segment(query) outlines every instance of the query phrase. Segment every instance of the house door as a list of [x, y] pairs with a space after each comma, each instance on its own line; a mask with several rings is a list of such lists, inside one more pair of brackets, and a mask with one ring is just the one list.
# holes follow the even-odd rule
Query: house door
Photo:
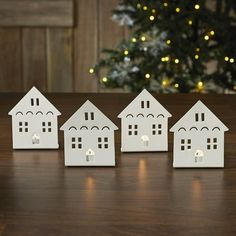
[[88, 149], [86, 153], [86, 162], [94, 162], [95, 160], [95, 153], [92, 149]]
[[200, 164], [203, 163], [204, 159], [204, 154], [202, 150], [196, 150], [195, 155], [195, 162], [196, 164]]
[[148, 147], [149, 145], [149, 141], [150, 141], [148, 136], [147, 135], [143, 135], [141, 138], [142, 143], [144, 147]]
[[40, 144], [40, 136], [36, 134], [35, 133], [32, 137], [32, 144]]

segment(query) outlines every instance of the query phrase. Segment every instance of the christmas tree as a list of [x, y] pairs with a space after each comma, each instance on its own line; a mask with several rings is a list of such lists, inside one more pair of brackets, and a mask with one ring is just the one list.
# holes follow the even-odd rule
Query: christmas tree
[[105, 49], [106, 57], [98, 62], [94, 68], [90, 69], [90, 73], [96, 73], [99, 78], [101, 69], [106, 68], [107, 76], [99, 79], [103, 86], [115, 88], [123, 88], [127, 90], [137, 92], [145, 88], [152, 92], [215, 92], [220, 93], [234, 91], [236, 90], [236, 66], [235, 62], [236, 50], [236, 45], [234, 36], [236, 31], [236, 1], [234, 0], [193, 0], [189, 1], [179, 0], [121, 0], [119, 4], [113, 13], [113, 18], [119, 25], [130, 28], [130, 38], [122, 41], [115, 49]]

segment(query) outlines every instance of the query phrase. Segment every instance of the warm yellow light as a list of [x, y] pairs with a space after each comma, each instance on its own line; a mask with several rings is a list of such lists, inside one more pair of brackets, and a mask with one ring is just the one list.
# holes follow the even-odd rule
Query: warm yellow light
[[169, 6], [168, 5], [167, 1], [166, 3], [165, 1], [163, 5], [165, 6], [163, 7], [165, 7]]
[[137, 42], [137, 39], [133, 37], [132, 40], [133, 43]]
[[197, 10], [201, 9], [200, 8], [200, 5], [199, 4], [195, 4], [194, 8]]
[[229, 61], [229, 57], [226, 56], [224, 59], [225, 61]]
[[137, 5], [137, 8], [141, 8], [141, 4], [139, 2]]
[[189, 20], [188, 23], [190, 25], [194, 24], [193, 23], [192, 20]]
[[233, 89], [236, 90], [236, 85], [234, 85]]
[[128, 55], [129, 53], [128, 49], [127, 51], [126, 49], [124, 52], [124, 55]]
[[202, 81], [199, 81], [197, 84], [198, 89], [202, 89], [204, 85]]
[[161, 60], [163, 62], [165, 62], [165, 57], [162, 57]]
[[196, 51], [199, 52], [200, 50], [200, 48], [196, 48]]
[[102, 80], [103, 83], [106, 83], [108, 81], [107, 77], [103, 77]]
[[199, 55], [196, 54], [195, 57], [196, 61], [197, 60], [199, 59]]
[[180, 12], [180, 8], [178, 7], [175, 9], [178, 14]]
[[152, 22], [155, 18], [152, 14], [149, 18]]
[[166, 43], [168, 45], [172, 44], [171, 43], [171, 40], [167, 40]]
[[175, 59], [174, 61], [177, 65], [179, 63], [179, 59]]
[[209, 40], [209, 36], [207, 35], [205, 35], [204, 38], [207, 42]]
[[154, 9], [152, 9], [152, 13], [156, 13], [156, 10]]
[[177, 82], [174, 86], [175, 88], [179, 88], [179, 84]]
[[142, 41], [145, 41], [146, 39], [145, 35], [144, 37], [143, 35], [141, 38]]
[[145, 73], [145, 78], [148, 79], [152, 76], [151, 75], [147, 73], [146, 75]]
[[164, 79], [162, 81], [162, 86], [165, 87], [169, 86], [170, 82], [168, 78]]
[[94, 69], [92, 68], [90, 68], [89, 71], [90, 74], [93, 74], [94, 73]]
[[215, 33], [212, 29], [212, 31], [210, 31], [210, 35], [213, 35], [211, 36], [215, 35]]
[[147, 6], [144, 6], [143, 9], [144, 10], [146, 11], [148, 8]]
[[169, 62], [167, 61], [169, 61], [169, 57], [167, 55], [165, 58], [165, 61]]
[[234, 58], [232, 58], [228, 61], [230, 61], [230, 63], [234, 63], [235, 62]]

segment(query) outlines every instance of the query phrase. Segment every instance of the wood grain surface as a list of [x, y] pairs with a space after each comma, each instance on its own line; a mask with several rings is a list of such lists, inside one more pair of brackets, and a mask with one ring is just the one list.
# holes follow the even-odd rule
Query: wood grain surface
[[[21, 94], [0, 94], [0, 228], [0, 236], [39, 236], [46, 235], [55, 236], [102, 235], [170, 235], [182, 236], [201, 235], [234, 236], [236, 232], [236, 115], [235, 107], [236, 101], [236, 95], [226, 95], [222, 96], [214, 95], [157, 95], [158, 100], [174, 115], [170, 120], [170, 127], [200, 98], [231, 130], [226, 134], [225, 149], [225, 169], [172, 169], [172, 133], [169, 137], [169, 152], [153, 153], [131, 153], [121, 154], [120, 149], [120, 129], [116, 134], [116, 158], [117, 166], [110, 168], [65, 168], [63, 162], [63, 133], [60, 131], [60, 149], [52, 151], [32, 151], [28, 150], [20, 151], [11, 151], [11, 120], [7, 113], [23, 95]], [[121, 111], [135, 96], [135, 94], [52, 94], [46, 95], [62, 113], [58, 123], [62, 125], [88, 98], [120, 127], [120, 122], [117, 117]]]
[[52, 27], [59, 26], [73, 26], [73, 0], [19, 0], [0, 0], [0, 26], [8, 27], [11, 26], [32, 26], [36, 27], [41, 26], [49, 26], [47, 27], [54, 26]]

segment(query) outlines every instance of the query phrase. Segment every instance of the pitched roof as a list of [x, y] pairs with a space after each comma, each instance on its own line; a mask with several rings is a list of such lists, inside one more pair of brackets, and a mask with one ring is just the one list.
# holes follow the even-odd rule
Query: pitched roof
[[[196, 127], [199, 131], [200, 130], [204, 127], [206, 127], [210, 129], [211, 130], [215, 128], [213, 127], [218, 127], [223, 131], [228, 131], [228, 129], [218, 117], [211, 111], [210, 111], [208, 107], [199, 100], [184, 116], [180, 119], [176, 123], [170, 130], [172, 132], [178, 131], [182, 127], [186, 129], [186, 130], [190, 130], [192, 127]], [[196, 121], [195, 118], [196, 114], [198, 114], [199, 118], [200, 121]], [[203, 113], [204, 115], [204, 121], [200, 120], [202, 115]]]
[[[32, 87], [28, 92], [14, 107], [8, 114], [10, 115], [14, 115], [18, 112], [20, 111], [24, 114], [29, 111], [31, 111], [34, 113], [40, 111], [44, 113], [45, 112], [51, 111], [56, 115], [61, 115], [61, 114], [55, 107], [36, 87]], [[31, 101], [32, 97], [34, 99], [38, 98], [39, 100], [39, 105], [35, 105], [35, 103], [33, 107], [31, 104]]]
[[[60, 129], [61, 130], [67, 130], [71, 127], [73, 126], [79, 129], [79, 127], [85, 126], [89, 128], [89, 131], [92, 127], [96, 126], [100, 129], [103, 127], [107, 126], [113, 130], [117, 130], [119, 128], [106, 116], [92, 103], [88, 100], [68, 119]], [[88, 119], [89, 120], [85, 120], [85, 114], [86, 112], [89, 113], [93, 112], [94, 114], [94, 120]]]
[[[171, 117], [172, 115], [155, 99], [145, 88], [126, 108], [117, 116], [120, 118], [126, 117], [129, 114], [131, 114], [135, 116], [141, 113], [146, 117], [146, 115], [151, 114], [157, 116], [161, 114], [162, 114], [166, 117]], [[150, 105], [148, 109], [147, 107], [141, 108], [141, 107], [141, 102], [144, 101], [144, 102], [149, 101], [150, 103]]]

